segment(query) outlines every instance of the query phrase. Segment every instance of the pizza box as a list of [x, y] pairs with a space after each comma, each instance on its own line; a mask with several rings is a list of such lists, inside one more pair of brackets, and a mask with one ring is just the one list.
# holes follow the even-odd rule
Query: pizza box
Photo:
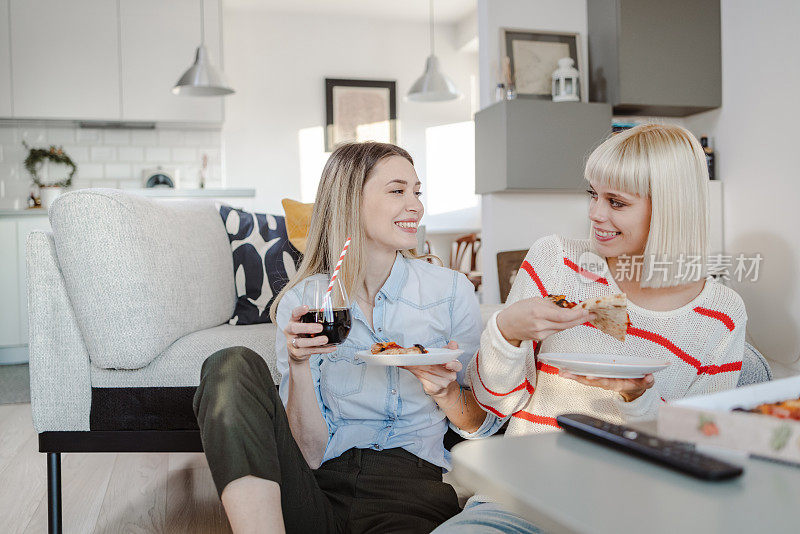
[[800, 464], [800, 421], [779, 418], [767, 415], [736, 411], [731, 411], [735, 408], [751, 409], [761, 404], [800, 398], [800, 375], [788, 378], [747, 386], [726, 391], [676, 400], [660, 406], [657, 423], [659, 435], [665, 438], [691, 442], [699, 446], [719, 447], [743, 451], [756, 456]]

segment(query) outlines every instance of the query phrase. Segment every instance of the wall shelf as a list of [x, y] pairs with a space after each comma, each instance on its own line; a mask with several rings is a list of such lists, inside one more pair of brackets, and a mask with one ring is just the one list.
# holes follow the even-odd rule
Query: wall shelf
[[549, 100], [518, 99], [496, 103], [478, 112], [475, 117], [476, 194], [499, 192], [529, 191], [578, 191], [585, 188], [583, 173], [586, 156], [611, 134], [612, 109], [608, 103], [555, 103]]

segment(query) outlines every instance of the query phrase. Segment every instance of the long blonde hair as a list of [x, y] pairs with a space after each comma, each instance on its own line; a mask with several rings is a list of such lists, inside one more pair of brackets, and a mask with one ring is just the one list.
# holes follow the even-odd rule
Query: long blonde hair
[[[366, 270], [366, 236], [362, 225], [360, 209], [363, 188], [373, 168], [383, 159], [394, 156], [402, 157], [413, 165], [413, 159], [407, 151], [393, 144], [374, 142], [341, 144], [330, 156], [323, 169], [316, 196], [304, 254], [297, 272], [289, 281], [275, 299], [270, 309], [270, 317], [275, 323], [279, 303], [286, 293], [306, 278], [320, 273], [331, 274], [347, 238], [352, 239], [338, 276], [348, 295], [352, 296], [363, 286]], [[414, 249], [399, 251], [403, 256], [411, 258], [420, 257]]]
[[[696, 137], [686, 129], [675, 125], [644, 124], [612, 136], [591, 153], [586, 165], [585, 180], [635, 195], [650, 198], [652, 206], [649, 235], [645, 247], [640, 287], [669, 287], [694, 281], [686, 276], [691, 274], [704, 276], [709, 244], [708, 170], [704, 152]], [[701, 257], [699, 270], [680, 273], [678, 261], [682, 258]], [[652, 260], [666, 262], [657, 269], [663, 274], [656, 276], [653, 271]]]

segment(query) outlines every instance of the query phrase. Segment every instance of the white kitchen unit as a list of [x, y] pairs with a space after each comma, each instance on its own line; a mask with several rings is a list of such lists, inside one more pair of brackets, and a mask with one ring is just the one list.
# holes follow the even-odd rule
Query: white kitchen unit
[[[201, 122], [221, 123], [223, 119], [223, 98], [175, 96], [170, 92], [177, 80], [194, 61], [196, 47], [201, 43], [200, 0], [120, 0], [121, 21], [122, 93], [122, 119], [128, 121], [150, 121]], [[207, 50], [214, 65], [221, 67], [220, 0], [206, 0], [204, 5], [205, 17], [205, 40]]]
[[10, 117], [13, 111], [12, 104], [11, 81], [10, 37], [5, 29], [9, 28], [9, 12], [10, 0], [0, 0], [0, 105], [0, 117]]
[[27, 294], [25, 256], [25, 244], [28, 233], [35, 230], [49, 230], [50, 226], [46, 210], [12, 211], [0, 211], [0, 248], [3, 252], [0, 267], [0, 364], [24, 363], [28, 361], [28, 347]]
[[116, 2], [105, 0], [11, 0], [10, 25], [12, 61], [13, 105], [14, 116], [18, 118], [59, 119], [118, 119], [120, 115], [120, 66], [118, 48], [118, 23]]
[[[195, 51], [201, 41], [201, 0], [4, 0], [0, 0], [0, 118], [101, 121], [140, 121], [177, 124], [220, 125], [223, 120], [223, 99], [172, 95], [171, 89], [186, 69], [193, 63]], [[221, 66], [221, 0], [206, 0], [204, 6], [205, 44], [214, 65]]]

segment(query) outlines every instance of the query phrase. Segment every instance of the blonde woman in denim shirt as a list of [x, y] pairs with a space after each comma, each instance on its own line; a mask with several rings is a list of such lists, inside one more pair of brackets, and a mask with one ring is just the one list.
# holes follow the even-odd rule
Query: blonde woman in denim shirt
[[[442, 443], [448, 424], [467, 439], [493, 434], [502, 422], [483, 411], [464, 387], [464, 369], [478, 349], [482, 325], [472, 285], [463, 275], [415, 258], [416, 228], [425, 210], [419, 199], [420, 184], [409, 153], [397, 146], [380, 143], [360, 143], [341, 146], [331, 156], [322, 173], [304, 257], [298, 272], [278, 296], [271, 313], [279, 328], [276, 343], [279, 370], [282, 375], [279, 398], [265, 362], [251, 350], [238, 347], [219, 352], [205, 362], [195, 404], [206, 453], [214, 480], [234, 531], [343, 532], [428, 532], [459, 511], [454, 489], [442, 481], [442, 470], [449, 468], [449, 455]], [[352, 329], [346, 341], [338, 347], [328, 345], [324, 336], [305, 338], [298, 335], [321, 332], [322, 325], [298, 321], [308, 308], [301, 306], [302, 283], [311, 278], [327, 279], [348, 235], [353, 239], [339, 275], [348, 294], [354, 297]], [[369, 366], [354, 354], [382, 341], [464, 349], [462, 357], [444, 365], [402, 368]]]

